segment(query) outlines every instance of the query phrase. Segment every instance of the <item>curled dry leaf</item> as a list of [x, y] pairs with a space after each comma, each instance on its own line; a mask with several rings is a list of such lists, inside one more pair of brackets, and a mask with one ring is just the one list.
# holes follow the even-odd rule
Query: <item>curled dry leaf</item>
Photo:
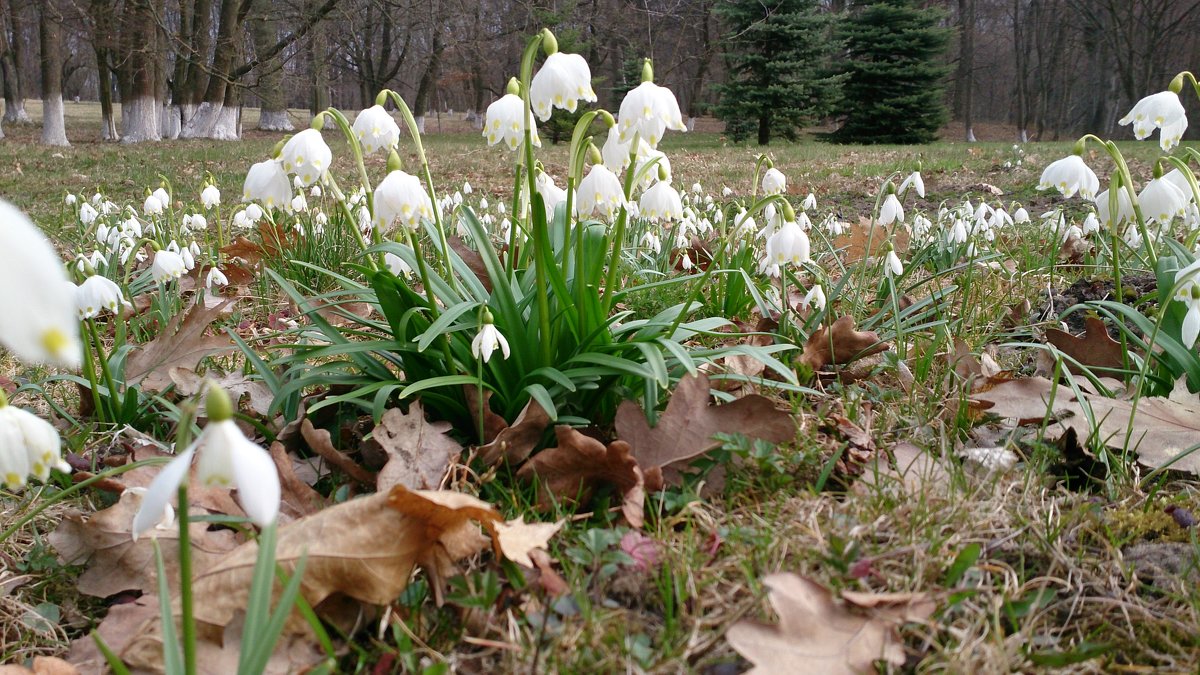
[[300, 428], [303, 437], [313, 451], [355, 480], [365, 485], [375, 485], [375, 476], [346, 455], [335, 448], [332, 442], [330, 433], [326, 430], [314, 427], [311, 421], [306, 418], [302, 420]]
[[540, 487], [539, 502], [543, 508], [550, 508], [556, 500], [573, 503], [587, 501], [594, 490], [606, 484], [612, 484], [623, 496], [623, 514], [632, 526], [640, 527], [644, 520], [644, 504], [645, 492], [643, 475], [628, 443], [617, 441], [606, 445], [567, 426], [561, 425], [556, 428], [557, 446], [540, 452], [522, 466], [517, 475], [526, 480], [538, 479]]
[[396, 485], [403, 485], [410, 489], [437, 489], [451, 464], [461, 453], [462, 447], [448, 435], [453, 425], [443, 421], [430, 423], [426, 421], [423, 409], [419, 401], [415, 401], [410, 406], [407, 414], [397, 408], [387, 410], [372, 433], [375, 440], [387, 454], [388, 460], [376, 478], [378, 491], [386, 491]]
[[531, 398], [511, 426], [506, 425], [497, 432], [488, 443], [479, 448], [479, 459], [487, 465], [497, 464], [502, 459], [514, 465], [524, 461], [540, 443], [551, 420], [549, 415], [537, 401]]
[[527, 567], [536, 567], [529, 554], [536, 549], [545, 550], [549, 541], [564, 525], [565, 521], [560, 521], [553, 523], [525, 523], [523, 515], [514, 520], [494, 523], [494, 529], [500, 549], [504, 556], [511, 560]]
[[281, 512], [289, 515], [292, 520], [317, 512], [324, 507], [325, 499], [305, 481], [297, 475], [292, 456], [288, 454], [284, 445], [277, 441], [270, 446], [269, 451], [279, 474], [281, 486]]
[[470, 247], [463, 238], [456, 235], [447, 236], [447, 242], [451, 250], [460, 257], [472, 272], [486, 291], [490, 293], [493, 289], [493, 284], [484, 261], [480, 253]]
[[679, 471], [685, 468], [690, 461], [718, 447], [719, 443], [711, 438], [718, 433], [739, 433], [749, 438], [776, 443], [791, 440], [795, 435], [795, 423], [790, 413], [777, 409], [770, 400], [758, 395], [750, 395], [724, 405], [709, 405], [710, 391], [707, 375], [699, 374], [681, 379], [657, 425], [651, 428], [641, 407], [631, 401], [623, 401], [618, 408], [615, 423], [618, 438], [628, 443], [638, 464], [645, 473], [647, 490], [655, 491], [661, 489], [665, 480], [677, 480]]
[[236, 346], [227, 334], [205, 335], [209, 326], [221, 316], [228, 313], [238, 298], [229, 298], [211, 307], [200, 304], [195, 304], [173, 317], [163, 331], [151, 341], [135, 349], [127, 359], [125, 375], [127, 384], [138, 385], [146, 391], [161, 391], [172, 384], [170, 369], [178, 367], [194, 370], [203, 358], [234, 350]]
[[969, 382], [978, 377], [990, 378], [999, 375], [1002, 370], [991, 355], [985, 352], [977, 358], [971, 351], [969, 346], [960, 338], [955, 337], [954, 342], [954, 351], [947, 356], [950, 364], [956, 374], [965, 381]]
[[795, 574], [781, 573], [767, 576], [762, 582], [769, 590], [769, 599], [780, 619], [778, 626], [743, 620], [730, 628], [726, 637], [732, 646], [756, 666], [749, 673], [756, 675], [854, 675], [875, 672], [875, 662], [881, 660], [893, 665], [901, 665], [906, 661], [903, 647], [894, 627], [903, 621], [927, 619], [935, 606], [922, 596], [913, 595], [873, 597], [869, 594], [850, 594], [846, 604], [837, 604], [829, 590], [816, 582]]
[[175, 392], [182, 397], [190, 397], [200, 393], [206, 380], [211, 379], [235, 401], [243, 408], [254, 413], [260, 417], [265, 417], [268, 413], [275, 394], [261, 381], [248, 379], [244, 373], [221, 374], [210, 371], [201, 376], [192, 369], [177, 366], [169, 369], [169, 377], [175, 385]]
[[0, 665], [0, 675], [79, 675], [80, 671], [72, 664], [57, 657], [37, 656], [32, 659], [31, 668], [18, 665]]
[[888, 350], [891, 346], [880, 341], [878, 334], [872, 331], [856, 331], [853, 317], [846, 315], [837, 319], [831, 327], [823, 326], [812, 333], [805, 345], [800, 361], [815, 371], [832, 364], [843, 364]]
[[[1119, 342], [1111, 338], [1104, 321], [1096, 317], [1085, 317], [1085, 335], [1077, 337], [1058, 329], [1047, 329], [1046, 340], [1068, 356], [1074, 359], [1084, 366], [1091, 368], [1119, 370], [1125, 367], [1124, 353]], [[1067, 361], [1068, 366], [1072, 372], [1080, 372], [1078, 367]]]

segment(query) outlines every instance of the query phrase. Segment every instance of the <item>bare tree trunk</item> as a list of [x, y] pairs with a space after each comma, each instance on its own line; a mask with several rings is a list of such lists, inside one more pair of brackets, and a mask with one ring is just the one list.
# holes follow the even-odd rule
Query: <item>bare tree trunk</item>
[[426, 112], [429, 108], [438, 75], [443, 48], [441, 23], [431, 22], [432, 37], [431, 42], [431, 51], [428, 63], [419, 83], [413, 106], [413, 111], [420, 133], [424, 133]]
[[62, 25], [63, 18], [57, 0], [43, 0], [39, 18], [40, 59], [43, 109], [43, 121], [41, 141], [44, 145], [66, 146], [70, 145], [66, 135], [62, 91], [63, 53], [62, 48]]
[[235, 140], [239, 137], [236, 129], [229, 126], [230, 116], [223, 113], [229, 78], [238, 49], [238, 43], [241, 33], [241, 24], [250, 0], [222, 0], [217, 37], [211, 71], [203, 97], [194, 114], [183, 125], [180, 138], [211, 138], [219, 140]]
[[1029, 106], [1027, 48], [1024, 31], [1022, 0], [1013, 0], [1012, 7], [1013, 47], [1015, 75], [1016, 126], [1018, 131], [1018, 141], [1022, 143], [1028, 142]]
[[329, 87], [330, 79], [330, 66], [327, 56], [329, 45], [329, 38], [327, 28], [322, 24], [318, 24], [314, 29], [313, 35], [309, 45], [309, 57], [312, 73], [312, 92], [310, 104], [310, 110], [314, 115], [330, 107], [331, 103]]
[[208, 82], [209, 75], [208, 66], [209, 53], [213, 48], [212, 27], [212, 14], [213, 0], [180, 0], [181, 5], [191, 3], [191, 22], [186, 28], [181, 21], [180, 38], [181, 49], [178, 57], [176, 89], [178, 93], [177, 99], [180, 109], [181, 130], [189, 122], [203, 98]]
[[5, 41], [5, 45], [0, 45], [0, 64], [3, 68], [5, 108], [3, 122], [22, 124], [32, 123], [25, 108], [25, 89], [22, 74], [22, 64], [24, 60], [22, 49], [23, 40], [21, 36], [27, 34], [24, 7], [12, 4], [9, 0], [0, 0], [0, 9], [7, 18], [13, 37], [11, 42]]
[[975, 14], [975, 0], [957, 0], [960, 18], [960, 49], [958, 73], [958, 99], [959, 111], [964, 123], [966, 142], [976, 142], [973, 127], [974, 55], [974, 36], [976, 27]]
[[115, 37], [117, 30], [115, 19], [106, 0], [92, 0], [89, 10], [93, 29], [92, 41], [97, 67], [98, 92], [102, 115], [101, 136], [103, 140], [112, 141], [119, 140], [114, 112], [112, 75], [113, 71], [112, 57], [116, 49]]
[[129, 143], [161, 140], [159, 125], [160, 118], [156, 79], [158, 72], [156, 61], [160, 54], [157, 44], [156, 8], [151, 4], [151, 0], [128, 0], [125, 11], [120, 17], [121, 29], [122, 64], [120, 77], [122, 105], [122, 142]]
[[[283, 64], [281, 59], [273, 58], [258, 64], [259, 71], [257, 93], [261, 101], [258, 129], [272, 131], [291, 131], [295, 129], [288, 115], [286, 97], [283, 87]], [[278, 32], [278, 21], [271, 17], [267, 11], [251, 20], [255, 52], [261, 58], [277, 40]]]

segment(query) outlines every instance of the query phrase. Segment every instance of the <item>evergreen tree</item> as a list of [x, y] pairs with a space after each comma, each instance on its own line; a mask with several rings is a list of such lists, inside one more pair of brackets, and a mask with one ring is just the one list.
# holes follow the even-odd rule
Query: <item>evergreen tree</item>
[[831, 72], [830, 62], [834, 49], [831, 15], [821, 11], [819, 0], [721, 0], [715, 9], [725, 26], [724, 56], [730, 81], [718, 88], [720, 100], [716, 108], [717, 115], [726, 122], [726, 133], [737, 142], [757, 133], [757, 144], [767, 145], [774, 134], [794, 139], [798, 128], [827, 113], [837, 93], [839, 77]]
[[952, 31], [939, 25], [944, 16], [940, 10], [919, 8], [915, 0], [871, 0], [843, 21], [839, 33], [844, 41], [848, 57], [843, 72], [846, 76], [838, 112], [845, 122], [832, 136], [832, 141], [848, 143], [927, 143], [935, 140], [937, 132], [948, 118], [944, 102], [944, 78], [950, 70], [941, 60]]

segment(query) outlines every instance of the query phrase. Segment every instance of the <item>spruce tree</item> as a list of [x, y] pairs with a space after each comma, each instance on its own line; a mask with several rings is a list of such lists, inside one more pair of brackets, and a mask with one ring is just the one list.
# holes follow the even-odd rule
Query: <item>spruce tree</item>
[[944, 97], [944, 78], [949, 70], [942, 60], [952, 30], [939, 26], [944, 14], [936, 9], [921, 9], [915, 0], [872, 0], [852, 9], [849, 17], [842, 21], [839, 33], [845, 44], [847, 59], [842, 71], [846, 77], [838, 113], [844, 121], [831, 138], [838, 143], [927, 143], [936, 139], [937, 132], [947, 119]]
[[720, 98], [715, 113], [726, 122], [726, 133], [736, 142], [756, 134], [758, 144], [767, 145], [775, 134], [794, 139], [799, 128], [827, 113], [836, 95], [839, 78], [829, 67], [834, 50], [831, 16], [821, 10], [819, 0], [721, 0], [715, 8], [724, 25], [724, 55], [729, 81], [718, 87]]

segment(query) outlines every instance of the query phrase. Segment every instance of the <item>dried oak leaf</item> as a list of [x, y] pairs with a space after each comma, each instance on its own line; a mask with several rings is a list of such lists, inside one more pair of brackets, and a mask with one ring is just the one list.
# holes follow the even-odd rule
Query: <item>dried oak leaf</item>
[[908, 442], [902, 442], [891, 448], [891, 460], [884, 453], [876, 453], [872, 461], [867, 464], [854, 487], [855, 493], [864, 494], [871, 488], [899, 491], [910, 495], [930, 497], [937, 492], [944, 491], [950, 479], [950, 475], [943, 462], [929, 453]]
[[80, 671], [72, 664], [57, 657], [37, 656], [32, 661], [32, 668], [14, 664], [0, 665], [0, 675], [79, 675]]
[[[1125, 367], [1124, 353], [1119, 342], [1111, 338], [1103, 320], [1096, 317], [1085, 317], [1085, 335], [1077, 337], [1059, 329], [1047, 329], [1046, 340], [1068, 356], [1074, 359], [1084, 366], [1091, 368], [1112, 369], [1117, 370]], [[1067, 365], [1074, 372], [1079, 373], [1079, 368], [1068, 361]]]
[[902, 643], [894, 627], [908, 618], [923, 619], [924, 606], [908, 610], [918, 601], [907, 597], [900, 612], [893, 603], [885, 611], [877, 607], [862, 608], [871, 602], [859, 594], [854, 602], [838, 604], [829, 590], [816, 582], [796, 574], [782, 573], [767, 576], [762, 582], [769, 590], [769, 601], [781, 619], [778, 625], [768, 625], [753, 621], [740, 621], [728, 630], [726, 638], [735, 649], [755, 665], [749, 674], [758, 675], [786, 674], [791, 675], [852, 675], [875, 672], [875, 662], [881, 660], [893, 665], [903, 665], [906, 659]]
[[482, 437], [485, 443], [490, 443], [509, 425], [503, 416], [497, 414], [491, 409], [490, 402], [494, 392], [487, 389], [483, 389], [482, 404], [480, 402], [480, 387], [465, 384], [462, 389], [471, 420], [478, 421], [482, 418], [483, 428]]
[[316, 428], [309, 419], [304, 418], [300, 426], [301, 434], [311, 450], [323, 458], [355, 480], [365, 485], [375, 485], [375, 476], [346, 455], [333, 446], [331, 435], [327, 430]]
[[294, 520], [321, 510], [325, 504], [325, 498], [297, 475], [293, 459], [282, 443], [275, 441], [268, 449], [279, 474], [281, 489], [281, 512], [287, 514]]
[[530, 556], [531, 552], [537, 549], [546, 550], [549, 540], [564, 526], [565, 520], [552, 523], [525, 523], [523, 515], [514, 520], [503, 522], [496, 522], [493, 527], [500, 548], [504, 556], [513, 561], [530, 568], [536, 567]]
[[479, 457], [482, 462], [488, 465], [496, 464], [502, 459], [513, 465], [517, 464], [525, 460], [542, 440], [546, 428], [551, 422], [550, 416], [538, 402], [531, 398], [511, 426], [502, 427], [489, 442], [479, 448]]
[[169, 369], [168, 376], [175, 385], [175, 392], [182, 397], [189, 397], [200, 393], [206, 380], [212, 380], [244, 409], [254, 413], [260, 417], [264, 417], [268, 414], [274, 395], [268, 386], [260, 381], [250, 379], [243, 373], [220, 374], [210, 370], [203, 376], [196, 373], [193, 369], [177, 366]]
[[997, 376], [1002, 370], [991, 355], [985, 352], [981, 353], [979, 357], [975, 357], [966, 343], [960, 338], [955, 337], [954, 342], [954, 351], [947, 356], [950, 364], [956, 374], [964, 380], [970, 382], [973, 378], [984, 377], [988, 378]]
[[[82, 594], [100, 597], [108, 597], [121, 592], [135, 590], [149, 593], [157, 591], [154, 539], [159, 538], [168, 582], [174, 590], [178, 585], [178, 547], [173, 543], [178, 537], [178, 525], [154, 531], [153, 536], [144, 536], [135, 542], [131, 534], [133, 518], [141, 503], [141, 496], [127, 491], [114, 506], [91, 514], [73, 511], [67, 513], [48, 540], [65, 564], [87, 564], [87, 568], [77, 580], [77, 588]], [[206, 569], [239, 545], [232, 530], [209, 530], [206, 522], [192, 522], [189, 529], [192, 544], [193, 570]], [[195, 515], [207, 515], [207, 511], [193, 508]]]
[[231, 351], [237, 347], [226, 334], [205, 335], [209, 326], [236, 302], [238, 298], [229, 298], [212, 307], [196, 304], [174, 316], [164, 330], [153, 340], [137, 348], [129, 355], [126, 365], [126, 382], [131, 385], [139, 385], [145, 391], [160, 391], [171, 385], [170, 369], [178, 367], [194, 370], [204, 357]]
[[557, 446], [540, 452], [522, 466], [517, 475], [522, 479], [531, 480], [536, 476], [540, 485], [539, 501], [542, 508], [550, 508], [556, 500], [574, 503], [587, 501], [595, 489], [606, 484], [612, 484], [623, 496], [623, 514], [632, 526], [640, 527], [644, 520], [644, 478], [638, 463], [631, 454], [630, 445], [622, 440], [606, 445], [567, 426], [561, 425], [556, 427]]
[[388, 460], [376, 478], [377, 491], [386, 491], [396, 485], [403, 485], [410, 489], [437, 489], [452, 462], [462, 453], [462, 446], [451, 438], [448, 434], [452, 427], [450, 423], [442, 421], [430, 423], [426, 421], [423, 409], [418, 400], [410, 405], [407, 415], [397, 408], [387, 410], [372, 433], [375, 440], [388, 455]]
[[472, 248], [460, 237], [456, 235], [447, 236], [447, 242], [450, 248], [459, 256], [472, 272], [486, 291], [490, 293], [493, 289], [493, 285], [485, 263], [481, 254]]
[[665, 481], [678, 479], [677, 471], [684, 469], [691, 460], [718, 447], [719, 443], [711, 438], [718, 433], [739, 433], [747, 437], [777, 443], [793, 439], [796, 431], [792, 414], [778, 409], [767, 397], [749, 395], [728, 404], [709, 406], [710, 388], [707, 376], [701, 373], [680, 380], [656, 426], [651, 428], [640, 406], [630, 400], [619, 404], [615, 419], [617, 437], [629, 444], [638, 464], [645, 473], [647, 490], [661, 490]]
[[837, 319], [831, 327], [823, 326], [812, 333], [805, 345], [799, 361], [815, 371], [831, 364], [843, 364], [888, 350], [891, 345], [881, 342], [878, 334], [872, 331], [855, 331], [855, 321], [853, 317], [846, 315]]

